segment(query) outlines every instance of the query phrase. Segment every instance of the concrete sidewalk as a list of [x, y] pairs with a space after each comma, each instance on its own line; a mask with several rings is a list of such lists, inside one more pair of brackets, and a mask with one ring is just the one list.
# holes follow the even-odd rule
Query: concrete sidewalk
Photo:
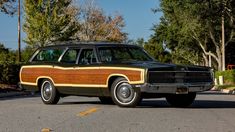
[[215, 87], [214, 87], [209, 91], [220, 91], [222, 93], [227, 94], [231, 94], [235, 95], [235, 90], [223, 89], [218, 89]]
[[231, 94], [235, 95], [235, 90], [222, 89], [220, 91], [223, 93]]

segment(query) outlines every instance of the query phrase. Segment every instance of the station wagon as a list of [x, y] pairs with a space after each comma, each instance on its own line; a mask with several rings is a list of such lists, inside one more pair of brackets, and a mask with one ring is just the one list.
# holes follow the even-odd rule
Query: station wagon
[[32, 91], [40, 91], [42, 101], [46, 104], [56, 104], [61, 97], [72, 95], [94, 97], [98, 97], [102, 103], [114, 103], [119, 106], [124, 107], [135, 107], [144, 98], [157, 98], [162, 97], [166, 98], [167, 102], [173, 106], [178, 107], [185, 107], [191, 105], [195, 99], [196, 93], [208, 90], [213, 87], [213, 72], [211, 68], [198, 66], [186, 66], [161, 63], [155, 60], [143, 50], [144, 49], [135, 45], [125, 44], [95, 43], [82, 43], [80, 42], [62, 43], [60, 45], [48, 46], [37, 49], [27, 64], [21, 67], [20, 74], [20, 81], [21, 85], [25, 90]]

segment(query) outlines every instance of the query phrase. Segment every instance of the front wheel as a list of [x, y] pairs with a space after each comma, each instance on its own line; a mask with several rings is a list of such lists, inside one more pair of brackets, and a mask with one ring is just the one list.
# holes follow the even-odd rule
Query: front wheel
[[111, 95], [113, 102], [117, 105], [121, 107], [134, 107], [140, 102], [141, 98], [141, 94], [140, 89], [134, 89], [128, 82], [125, 78], [118, 77], [113, 83], [111, 87]]
[[183, 94], [174, 94], [166, 96], [166, 99], [168, 103], [175, 107], [187, 107], [191, 105], [194, 101], [196, 97], [196, 93], [194, 91], [193, 93]]
[[60, 98], [59, 94], [51, 81], [47, 79], [45, 79], [42, 81], [41, 90], [41, 98], [43, 102], [43, 103], [48, 104], [57, 104]]

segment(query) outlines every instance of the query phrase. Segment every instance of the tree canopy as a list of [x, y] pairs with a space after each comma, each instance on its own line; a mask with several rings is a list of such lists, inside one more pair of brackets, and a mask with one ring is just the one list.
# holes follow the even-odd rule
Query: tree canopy
[[15, 52], [10, 50], [3, 45], [5, 44], [0, 43], [0, 63], [13, 62], [17, 61], [16, 60], [16, 56]]
[[25, 0], [24, 2], [25, 18], [25, 22], [23, 26], [23, 30], [26, 32], [27, 36], [25, 40], [24, 40], [26, 43], [35, 47], [44, 46], [48, 44], [49, 43], [56, 41], [63, 41], [72, 39], [73, 35], [75, 34], [78, 29], [78, 24], [77, 26], [75, 17], [76, 13], [76, 9], [72, 6], [71, 5], [71, 0], [36, 0], [38, 1], [32, 0]]
[[[168, 0], [161, 0], [160, 10], [164, 13], [160, 23], [155, 25], [154, 28], [155, 33], [153, 36], [157, 39], [159, 43], [164, 43], [171, 50], [172, 54], [173, 60], [178, 63], [183, 63], [179, 61], [184, 60], [189, 63], [194, 64], [201, 64], [208, 65], [208, 59], [211, 55], [215, 69], [222, 70], [222, 42], [221, 33], [222, 19], [224, 19], [225, 35], [225, 46], [229, 45], [230, 43], [234, 41], [234, 20], [235, 2], [231, 0], [212, 0], [208, 1], [202, 0], [184, 0], [180, 1]], [[158, 7], [153, 11], [159, 11]]]
[[77, 23], [80, 23], [80, 29], [76, 34], [78, 38], [82, 41], [104, 41], [121, 42], [125, 41], [127, 38], [127, 34], [122, 31], [122, 30], [125, 25], [124, 20], [122, 16], [118, 14], [110, 15], [107, 16], [100, 7], [98, 7], [96, 3], [91, 0], [87, 0], [82, 6], [81, 4], [79, 15], [78, 13], [78, 18], [80, 18]]
[[16, 0], [0, 0], [0, 11], [7, 14], [12, 15], [16, 12], [16, 8], [15, 4]]
[[122, 42], [126, 40], [127, 34], [122, 31], [123, 27], [125, 26], [123, 17], [117, 14], [113, 15], [105, 15], [102, 9], [97, 6], [92, 0], [85, 1], [85, 4], [81, 5], [75, 5], [75, 3], [72, 3], [72, 0], [36, 0], [24, 0], [25, 22], [23, 28], [27, 35], [26, 39], [24, 41], [29, 45], [35, 47], [39, 47], [47, 45], [49, 43], [57, 41], [77, 40], [80, 41], [103, 41]]

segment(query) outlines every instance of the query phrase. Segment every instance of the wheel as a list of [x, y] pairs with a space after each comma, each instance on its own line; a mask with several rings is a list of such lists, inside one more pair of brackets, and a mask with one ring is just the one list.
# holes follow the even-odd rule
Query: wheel
[[114, 104], [114, 103], [111, 97], [99, 97], [99, 101], [100, 100], [102, 104]]
[[42, 81], [41, 90], [41, 98], [43, 102], [43, 103], [48, 104], [57, 104], [60, 98], [59, 94], [51, 81], [47, 79], [45, 79]]
[[196, 97], [196, 93], [192, 92], [194, 93], [182, 94], [178, 95], [180, 94], [174, 94], [166, 96], [166, 99], [168, 103], [175, 107], [186, 107], [191, 105], [194, 101]]
[[117, 78], [113, 83], [111, 87], [111, 95], [113, 102], [117, 105], [121, 107], [134, 107], [140, 102], [141, 98], [141, 94], [140, 89], [134, 89], [128, 82], [125, 78]]

